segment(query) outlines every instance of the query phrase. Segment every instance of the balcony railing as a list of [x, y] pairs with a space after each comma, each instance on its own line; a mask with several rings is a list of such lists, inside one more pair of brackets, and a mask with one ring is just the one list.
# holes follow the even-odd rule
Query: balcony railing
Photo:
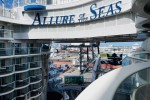
[[29, 77], [28, 79], [22, 80], [17, 80], [16, 83], [16, 88], [28, 85], [29, 83]]
[[40, 53], [41, 52], [41, 48], [37, 47], [31, 47], [33, 48], [28, 48], [29, 52], [27, 53], [32, 54]]
[[30, 76], [36, 76], [40, 74], [41, 74], [41, 69], [37, 69], [35, 70], [31, 70], [30, 72]]
[[[137, 72], [131, 75], [122, 82], [118, 88], [115, 95], [113, 100], [116, 100], [114, 99], [119, 98], [117, 97], [122, 95], [120, 94], [124, 94], [124, 96], [126, 96], [126, 99], [122, 99], [124, 100], [128, 100], [127, 98], [131, 98], [131, 100], [143, 100], [144, 97], [145, 99], [145, 100], [149, 100], [147, 99], [146, 98], [149, 98], [148, 93], [149, 95], [149, 90], [150, 86], [149, 88], [150, 82], [150, 78], [149, 80], [150, 74], [149, 75], [150, 71], [150, 68], [147, 69], [145, 69]], [[142, 65], [141, 67], [143, 67]]]
[[14, 53], [12, 53], [12, 49], [0, 48], [0, 56], [10, 56]]
[[8, 74], [14, 72], [13, 66], [3, 66], [5, 67], [0, 67], [0, 75]]
[[31, 86], [30, 87], [31, 91], [34, 91], [38, 89], [42, 86], [41, 82], [38, 83], [29, 85]]
[[30, 79], [30, 83], [40, 81], [42, 79], [42, 75], [37, 75], [39, 76], [31, 76]]
[[128, 56], [131, 60], [131, 64], [135, 63], [139, 63], [146, 62], [150, 61], [150, 53], [146, 52], [136, 52], [138, 53], [133, 53], [133, 54]]
[[12, 36], [13, 33], [12, 30], [4, 29], [0, 29], [0, 39], [12, 39], [13, 38], [13, 34]]
[[22, 89], [16, 91], [16, 100], [28, 100], [30, 98], [30, 94], [29, 89], [27, 86], [26, 88]]
[[25, 0], [25, 4], [27, 5], [32, 4], [40, 4], [45, 5], [46, 4], [46, 0]]
[[17, 73], [16, 76], [16, 80], [23, 80], [29, 78], [29, 76], [28, 71], [21, 73]]
[[32, 47], [34, 48], [27, 47], [29, 48], [25, 47], [16, 47], [18, 48], [14, 47], [16, 48], [0, 48], [0, 56], [6, 56], [19, 55], [32, 54], [38, 54], [42, 52], [47, 52], [50, 50], [48, 49], [43, 49], [40, 47]]
[[12, 91], [11, 93], [5, 94], [1, 96], [0, 95], [0, 100], [15, 100], [14, 93]]
[[17, 55], [28, 54], [28, 49], [26, 48], [14, 48], [14, 54]]
[[0, 14], [1, 12], [0, 16], [9, 18], [16, 19], [18, 18], [18, 13], [17, 15], [18, 12], [11, 9], [3, 8], [1, 5], [0, 8]]
[[0, 94], [3, 93], [13, 90], [15, 86], [14, 82], [11, 82], [13, 83], [2, 85], [0, 85]]
[[29, 65], [30, 63], [30, 68], [36, 68], [41, 67], [41, 62], [30, 62]]
[[79, 0], [52, 0], [46, 4], [51, 5], [58, 5], [63, 4], [72, 3], [77, 1], [81, 1]]
[[16, 100], [31, 100], [29, 99], [30, 97], [30, 91], [29, 93], [22, 95], [19, 96], [14, 99]]
[[42, 91], [42, 87], [39, 88], [39, 89], [31, 91], [30, 94], [31, 98], [33, 98], [35, 96], [39, 95]]
[[28, 64], [18, 64], [16, 65], [15, 66], [15, 71], [21, 71], [29, 69], [28, 68]]

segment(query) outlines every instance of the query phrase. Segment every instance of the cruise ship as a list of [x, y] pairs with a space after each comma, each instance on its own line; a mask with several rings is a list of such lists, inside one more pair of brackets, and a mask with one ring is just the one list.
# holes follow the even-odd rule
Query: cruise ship
[[[77, 100], [138, 100], [147, 100], [150, 98], [148, 94], [150, 89], [149, 88], [149, 66], [150, 68], [149, 55], [150, 50], [149, 45], [150, 41], [149, 37], [150, 29], [150, 0], [0, 0], [0, 100], [46, 100], [47, 91], [48, 71], [48, 60], [50, 53], [50, 45], [51, 41], [70, 43], [90, 43], [91, 48], [93, 48], [95, 44], [99, 44], [102, 42], [121, 42], [144, 41], [142, 48], [134, 53], [128, 57], [131, 58], [131, 65], [114, 70], [100, 77], [90, 84], [76, 99]], [[128, 90], [123, 90], [125, 86]], [[80, 46], [80, 50], [82, 50], [82, 46]], [[80, 61], [80, 68], [82, 65]]]

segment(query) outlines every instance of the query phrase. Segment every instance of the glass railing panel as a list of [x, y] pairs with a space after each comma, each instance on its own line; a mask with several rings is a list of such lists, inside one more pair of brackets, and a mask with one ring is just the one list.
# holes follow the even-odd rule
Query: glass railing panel
[[3, 85], [3, 86], [6, 85], [15, 81], [14, 75], [9, 75], [11, 76], [1, 77], [0, 78], [0, 86]]
[[25, 86], [29, 84], [29, 77], [28, 79], [22, 80], [16, 80], [16, 85], [17, 89], [19, 87]]
[[[19, 97], [23, 97], [26, 96], [27, 93], [29, 93], [29, 87], [26, 87], [26, 88], [20, 89], [15, 91], [15, 95], [17, 98], [16, 99]], [[22, 99], [18, 99], [18, 100], [22, 100]], [[24, 99], [23, 99], [24, 100]]]
[[13, 66], [3, 66], [5, 67], [0, 67], [0, 75], [8, 74], [14, 72]]
[[6, 85], [1, 85], [0, 88], [0, 93], [3, 93], [13, 90], [15, 85], [14, 82], [12, 83], [10, 83]]
[[33, 97], [41, 93], [42, 91], [42, 87], [38, 89], [30, 92], [30, 96]]
[[41, 70], [42, 69], [38, 69], [34, 70], [31, 70], [30, 72], [30, 76], [36, 76], [42, 73]]
[[79, 0], [50, 0], [52, 1], [47, 1], [47, 5], [56, 5], [63, 4], [72, 3], [77, 1], [81, 1]]
[[123, 60], [122, 58], [122, 64], [123, 68], [125, 66], [131, 65], [132, 63], [131, 57], [130, 59], [127, 55]]
[[45, 0], [25, 0], [25, 5], [34, 4], [40, 4], [45, 5]]
[[13, 19], [17, 19], [18, 17], [17, 11], [15, 11], [11, 9], [4, 8], [1, 6], [0, 5], [0, 9], [1, 15], [0, 16], [5, 17], [12, 18]]
[[29, 77], [28, 70], [27, 72], [21, 73], [16, 73], [16, 80], [23, 80], [28, 78]]
[[133, 55], [137, 58], [144, 59], [148, 59], [146, 60], [150, 59], [150, 53], [141, 53]]
[[41, 49], [42, 48], [36, 47], [32, 47], [34, 48], [28, 48], [29, 50], [29, 54], [33, 54], [40, 53]]
[[[146, 88], [142, 88], [142, 87], [149, 86], [150, 82], [150, 68], [143, 70], [136, 73], [130, 76], [125, 80], [121, 83], [116, 92], [114, 96], [114, 99], [112, 100], [138, 100], [136, 99], [135, 99], [137, 95], [136, 94], [139, 89], [140, 91], [140, 95], [145, 97], [141, 97], [143, 98], [146, 98], [146, 92], [142, 92], [145, 91], [147, 91]], [[142, 99], [137, 99], [140, 100], [144, 100]]]
[[0, 39], [3, 38], [13, 38], [12, 35], [12, 31], [10, 30], [4, 29], [0, 29]]
[[12, 49], [10, 49], [0, 48], [0, 56], [11, 56], [12, 54]]
[[39, 76], [32, 76], [30, 77], [30, 81], [31, 83], [34, 82], [38, 81], [42, 79], [42, 75], [37, 75]]
[[21, 71], [29, 69], [28, 68], [28, 64], [18, 64], [14, 65], [15, 67], [15, 71]]
[[38, 83], [30, 85], [31, 92], [33, 90], [37, 90], [38, 89], [42, 86], [41, 82]]
[[30, 68], [34, 68], [41, 67], [41, 62], [30, 62], [29, 65], [30, 63]]
[[28, 54], [28, 49], [26, 48], [14, 48], [14, 54], [17, 55]]
[[10, 93], [2, 96], [0, 96], [0, 100], [15, 100], [15, 98], [13, 92]]

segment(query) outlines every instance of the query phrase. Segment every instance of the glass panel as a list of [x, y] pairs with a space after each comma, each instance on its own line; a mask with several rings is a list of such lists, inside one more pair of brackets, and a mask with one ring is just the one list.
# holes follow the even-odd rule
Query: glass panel
[[12, 73], [13, 71], [13, 66], [7, 66], [0, 68], [0, 75]]
[[5, 43], [0, 43], [0, 48], [5, 48]]
[[[113, 100], [149, 100], [149, 94], [148, 96], [150, 88], [149, 86], [150, 84], [150, 68], [148, 69], [146, 69], [138, 72], [130, 76], [125, 80], [121, 83], [116, 92], [114, 96]], [[143, 99], [144, 98], [146, 99]]]
[[13, 3], [14, 7], [18, 7], [18, 0], [13, 0]]
[[4, 2], [5, 6], [4, 4], [5, 8], [7, 8], [11, 9], [12, 8], [13, 0], [4, 0]]
[[24, 6], [24, 0], [19, 0], [19, 6]]

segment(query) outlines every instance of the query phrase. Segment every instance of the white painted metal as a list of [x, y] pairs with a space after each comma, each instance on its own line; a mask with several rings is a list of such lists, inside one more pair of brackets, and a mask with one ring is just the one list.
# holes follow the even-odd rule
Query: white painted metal
[[75, 100], [112, 100], [115, 93], [120, 84], [128, 77], [136, 72], [137, 72], [144, 69], [149, 68], [150, 68], [150, 62], [144, 62], [146, 63], [135, 64], [131, 65], [121, 68], [115, 70], [106, 74], [99, 78], [86, 88]]

